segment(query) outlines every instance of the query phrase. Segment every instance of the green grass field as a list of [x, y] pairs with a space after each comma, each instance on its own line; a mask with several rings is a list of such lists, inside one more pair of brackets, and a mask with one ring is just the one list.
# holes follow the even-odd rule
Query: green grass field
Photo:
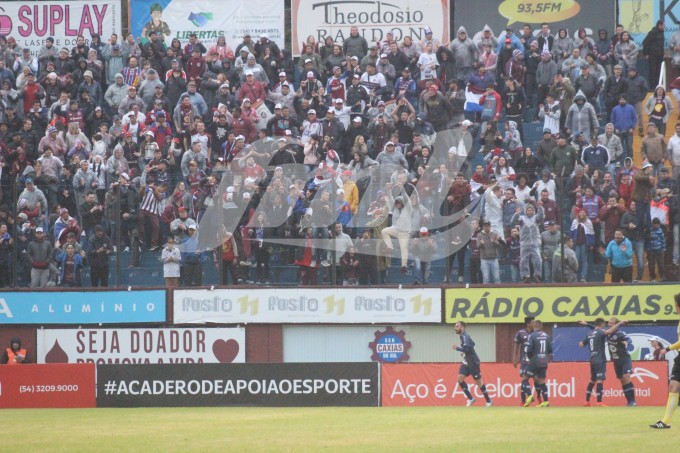
[[680, 414], [676, 414], [678, 428], [662, 431], [651, 430], [647, 425], [660, 418], [664, 408], [509, 408], [451, 408], [187, 408], [56, 410], [2, 410], [3, 438], [1, 452], [172, 452], [239, 451], [313, 452], [324, 451], [369, 452], [459, 451], [474, 446], [474, 451], [508, 452], [513, 451], [591, 451], [605, 448], [610, 451], [661, 452], [677, 451], [680, 427]]

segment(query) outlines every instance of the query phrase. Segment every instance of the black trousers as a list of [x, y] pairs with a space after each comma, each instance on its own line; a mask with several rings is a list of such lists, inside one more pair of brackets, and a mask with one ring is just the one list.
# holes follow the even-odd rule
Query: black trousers
[[632, 282], [632, 270], [633, 270], [632, 266], [625, 267], [621, 268], [613, 266], [611, 266], [612, 283], [627, 282]]
[[90, 270], [91, 270], [91, 287], [109, 287], [109, 266], [92, 266]]

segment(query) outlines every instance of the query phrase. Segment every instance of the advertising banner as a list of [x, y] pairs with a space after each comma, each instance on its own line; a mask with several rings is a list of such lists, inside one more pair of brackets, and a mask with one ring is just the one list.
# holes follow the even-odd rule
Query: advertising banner
[[166, 314], [166, 290], [144, 291], [41, 292], [0, 292], [0, 325], [7, 324], [99, 324], [165, 322]]
[[308, 363], [282, 364], [263, 363], [259, 364], [127, 365], [97, 365], [98, 382], [97, 407], [149, 407], [256, 406], [265, 407], [284, 406], [377, 406], [379, 402], [379, 375], [377, 363]]
[[174, 320], [175, 324], [218, 323], [436, 323], [441, 322], [441, 291], [437, 288], [402, 289], [394, 288], [319, 288], [289, 289], [262, 289], [174, 290]]
[[630, 34], [637, 44], [641, 45], [645, 37], [652, 29], [658, 20], [664, 19], [666, 27], [664, 33], [667, 46], [671, 38], [679, 30], [680, 18], [680, 3], [676, 0], [618, 0], [619, 21]]
[[48, 37], [53, 37], [55, 48], [67, 47], [69, 50], [76, 45], [76, 39], [78, 35], [83, 35], [88, 44], [92, 34], [100, 34], [105, 43], [112, 33], [121, 34], [121, 20], [120, 1], [95, 0], [89, 1], [68, 1], [48, 0], [46, 1], [2, 2], [0, 9], [0, 35], [10, 36], [14, 37], [21, 48], [28, 47], [33, 55], [37, 55], [39, 51], [45, 44]]
[[[523, 24], [529, 24], [536, 33], [540, 30], [540, 23], [548, 22], [552, 36], [556, 35], [561, 28], [567, 29], [569, 36], [575, 37], [580, 28], [585, 28], [588, 34], [597, 40], [597, 31], [601, 28], [608, 30], [610, 39], [616, 23], [615, 3], [610, 1], [562, 0], [476, 0], [455, 2], [453, 31], [457, 30], [461, 25], [465, 27], [470, 37], [481, 36], [482, 29], [487, 24], [492, 30], [495, 37], [504, 36], [507, 25], [513, 27], [515, 35], [520, 35]], [[484, 14], [479, 13], [484, 10]]]
[[677, 320], [672, 296], [677, 293], [677, 285], [601, 285], [603, 286], [545, 287], [538, 286], [518, 287], [492, 287], [447, 289], [445, 293], [446, 309], [446, 323], [453, 323], [460, 320], [472, 323], [524, 323], [524, 316], [533, 316], [544, 322], [574, 322], [591, 318], [616, 316], [629, 321], [650, 321]]
[[[457, 381], [459, 364], [383, 364], [381, 377], [382, 406], [464, 406], [467, 400]], [[588, 362], [573, 362], [569, 363], [552, 363], [548, 368], [546, 381], [551, 406], [581, 406], [585, 400], [585, 392], [590, 379], [590, 368]], [[668, 370], [666, 362], [634, 362], [633, 367], [632, 381], [635, 386], [636, 402], [642, 406], [662, 406], [666, 404], [668, 388], [667, 383]], [[519, 371], [510, 364], [494, 363], [481, 363], [482, 378], [494, 406], [517, 406], [520, 402], [521, 389]], [[620, 382], [615, 376], [612, 362], [607, 365], [607, 379], [604, 383], [603, 402], [609, 406], [625, 406], [626, 402]], [[472, 380], [467, 379], [468, 386], [478, 406], [485, 404], [482, 392]]]
[[13, 366], [0, 366], [0, 408], [95, 408], [96, 397], [95, 390], [95, 364], [52, 364], [48, 365], [28, 364]]
[[[628, 346], [628, 350], [633, 360], [650, 360], [653, 356], [653, 349], [650, 342], [651, 339], [658, 339], [663, 348], [675, 343], [677, 336], [677, 326], [624, 326], [620, 329], [627, 334], [631, 341]], [[578, 343], [584, 339], [591, 329], [587, 327], [562, 327], [553, 329], [553, 361], [584, 361], [589, 359], [589, 348], [580, 348]], [[669, 369], [672, 369], [672, 362], [679, 353], [676, 351], [668, 351], [664, 357], [668, 361]]]
[[410, 36], [416, 43], [425, 37], [424, 31], [426, 27], [432, 30], [434, 38], [442, 42], [449, 42], [449, 0], [404, 0], [397, 2], [384, 2], [377, 0], [342, 0], [329, 2], [317, 0], [292, 0], [291, 24], [293, 56], [298, 56], [302, 51], [302, 43], [307, 41], [308, 36], [313, 36], [316, 42], [323, 42], [326, 36], [331, 36], [335, 42], [342, 44], [345, 38], [350, 35], [350, 29], [354, 26], [358, 27], [360, 35], [364, 37], [370, 46], [383, 41], [389, 31], [400, 43], [405, 36]]
[[245, 363], [245, 328], [219, 328], [201, 329], [165, 328], [159, 329], [149, 328], [147, 329], [42, 329], [37, 331], [37, 363], [75, 363], [120, 364], [189, 363]]
[[196, 33], [199, 40], [208, 48], [217, 42], [217, 37], [224, 34], [226, 43], [234, 50], [242, 41], [244, 35], [249, 34], [256, 41], [262, 33], [266, 33], [280, 48], [284, 47], [285, 30], [284, 25], [284, 2], [277, 0], [233, 0], [229, 1], [209, 0], [188, 1], [174, 0], [129, 0], [129, 27], [134, 36], [146, 41], [148, 31], [155, 30], [162, 35], [166, 45], [170, 45], [173, 38], [178, 38], [183, 45], [187, 43], [191, 34]]

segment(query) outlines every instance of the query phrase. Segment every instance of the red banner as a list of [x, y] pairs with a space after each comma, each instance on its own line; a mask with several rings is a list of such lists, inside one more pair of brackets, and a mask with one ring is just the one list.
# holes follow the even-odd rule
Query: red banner
[[12, 366], [0, 366], [0, 408], [94, 408], [96, 404], [96, 389], [95, 364], [32, 364]]
[[[464, 406], [467, 400], [457, 382], [459, 364], [382, 364], [382, 406]], [[581, 406], [585, 400], [586, 388], [590, 379], [590, 368], [588, 362], [563, 362], [549, 364], [546, 382], [551, 405], [560, 406]], [[668, 389], [667, 385], [668, 367], [667, 362], [635, 361], [633, 365], [632, 381], [635, 386], [636, 400], [640, 406], [662, 406], [666, 404]], [[482, 379], [495, 406], [516, 406], [520, 404], [520, 382], [519, 371], [510, 364], [486, 363], [481, 365]], [[609, 363], [607, 367], [607, 378], [604, 384], [603, 403], [610, 406], [624, 406], [626, 402], [620, 382], [615, 375], [613, 364]], [[466, 381], [479, 406], [484, 404], [483, 394], [469, 376]]]

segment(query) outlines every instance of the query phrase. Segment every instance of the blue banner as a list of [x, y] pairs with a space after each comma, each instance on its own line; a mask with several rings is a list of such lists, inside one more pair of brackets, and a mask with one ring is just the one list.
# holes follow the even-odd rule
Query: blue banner
[[[646, 360], [647, 356], [653, 351], [650, 342], [651, 338], [658, 337], [663, 347], [674, 343], [678, 337], [677, 326], [623, 326], [622, 330], [630, 337], [632, 343], [627, 346], [633, 360]], [[553, 358], [554, 362], [571, 361], [585, 361], [589, 360], [588, 348], [580, 348], [578, 343], [586, 338], [591, 329], [587, 327], [566, 327], [553, 329], [553, 342], [554, 354]], [[670, 362], [677, 356], [677, 351], [669, 351], [666, 355], [666, 359]], [[669, 370], [673, 365], [669, 363]]]
[[9, 324], [101, 324], [166, 322], [166, 294], [165, 290], [153, 290], [149, 291], [95, 291], [65, 292], [0, 292], [0, 325]]

